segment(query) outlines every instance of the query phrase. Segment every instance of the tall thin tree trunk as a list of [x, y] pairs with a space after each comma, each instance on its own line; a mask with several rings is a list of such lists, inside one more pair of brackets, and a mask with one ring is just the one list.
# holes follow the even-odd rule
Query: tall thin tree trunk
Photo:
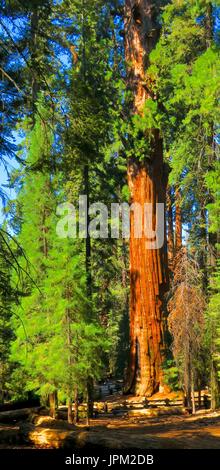
[[[90, 304], [89, 307], [89, 314], [88, 319], [91, 319], [92, 315], [92, 283], [91, 260], [91, 238], [89, 233], [90, 217], [89, 213], [90, 199], [89, 159], [88, 158], [84, 166], [84, 190], [87, 197], [87, 212], [86, 216], [87, 226], [85, 246], [86, 253], [85, 260], [86, 278], [87, 298]], [[87, 62], [86, 51], [86, 44], [85, 21], [85, 13], [84, 8], [85, 4], [84, 0], [82, 2], [82, 74], [83, 82], [86, 83]], [[93, 387], [93, 382], [91, 378], [87, 378], [87, 420], [88, 424], [91, 416], [91, 409], [90, 402], [92, 401], [91, 388], [91, 382]]]
[[31, 56], [32, 78], [31, 88], [32, 94], [31, 98], [32, 100], [31, 106], [32, 108], [32, 125], [34, 128], [36, 118], [37, 102], [37, 97], [39, 89], [39, 81], [37, 75], [37, 66], [36, 66], [38, 55], [38, 32], [39, 14], [38, 7], [34, 5], [33, 10], [31, 16], [31, 41], [30, 48]]
[[204, 292], [208, 293], [207, 292], [208, 286], [208, 281], [207, 260], [207, 239], [208, 241], [207, 232], [207, 212], [205, 208], [205, 201], [203, 197], [201, 197], [200, 200], [201, 209], [200, 212], [200, 248], [199, 265], [201, 270], [203, 274], [203, 286]]
[[168, 262], [169, 268], [172, 272], [173, 267], [174, 251], [174, 233], [173, 214], [173, 207], [172, 194], [171, 187], [169, 186], [167, 190], [167, 207], [168, 227], [168, 244], [167, 242], [168, 250]]
[[53, 392], [49, 394], [49, 402], [50, 416], [55, 419], [56, 417], [57, 401], [57, 396], [56, 392]]
[[[71, 424], [73, 423], [73, 415], [72, 406], [73, 402], [72, 395], [73, 397], [72, 382], [72, 371], [73, 361], [72, 344], [71, 323], [71, 316], [69, 308], [67, 308], [66, 311], [66, 322], [67, 332], [66, 330], [67, 336], [68, 357], [68, 374], [69, 378], [68, 389], [68, 404], [67, 402], [68, 408], [68, 423]], [[69, 287], [67, 285], [67, 292], [66, 290], [67, 299], [69, 299], [71, 294], [69, 290]]]
[[211, 388], [211, 408], [214, 412], [216, 408], [216, 373], [214, 365], [214, 361], [212, 358], [211, 367], [211, 378], [210, 382]]
[[181, 198], [180, 191], [177, 187], [176, 189], [175, 194], [175, 205], [176, 209], [175, 218], [175, 252], [177, 255], [178, 251], [182, 248], [182, 219], [181, 202]]
[[92, 379], [88, 379], [87, 384], [86, 398], [87, 406], [87, 425], [91, 424], [90, 423], [90, 419], [93, 418], [93, 404], [94, 406], [93, 399], [93, 383]]
[[90, 217], [89, 213], [90, 197], [90, 193], [89, 172], [89, 165], [90, 164], [86, 163], [84, 169], [84, 188], [85, 194], [87, 198], [87, 212], [86, 217], [87, 223], [87, 227], [85, 243], [85, 261], [86, 275], [86, 279], [87, 293], [88, 299], [91, 303], [92, 297], [92, 284], [91, 263], [91, 238], [89, 233]]
[[[138, 395], [150, 395], [159, 390], [163, 383], [162, 362], [163, 364], [165, 346], [164, 339], [164, 329], [165, 317], [163, 313], [163, 299], [166, 291], [168, 278], [166, 244], [160, 249], [146, 249], [146, 243], [147, 239], [144, 234], [140, 239], [134, 237], [134, 215], [131, 213], [130, 258], [130, 363], [128, 369], [125, 391], [134, 393]], [[151, 89], [151, 82], [147, 83], [146, 72], [149, 62], [149, 54], [155, 46], [159, 36], [159, 27], [157, 21], [160, 2], [141, 0], [125, 0], [125, 48], [128, 67], [128, 84], [133, 94], [133, 113], [142, 114], [146, 100], [154, 95]], [[151, 203], [153, 210], [153, 224], [155, 228], [156, 210], [156, 203], [165, 203], [166, 193], [166, 178], [164, 174], [163, 153], [163, 144], [158, 130], [152, 129], [151, 147], [150, 154], [146, 160], [141, 162], [135, 158], [130, 159], [128, 163], [128, 182], [131, 195], [131, 202], [141, 204], [143, 208], [145, 203]]]
[[[89, 172], [89, 167], [87, 162], [84, 168], [84, 180], [85, 194], [87, 197], [87, 226], [86, 247], [85, 245], [86, 251], [85, 263], [86, 273], [86, 278], [87, 298], [89, 302], [88, 320], [92, 318], [92, 284], [91, 261], [91, 238], [89, 232], [90, 217], [89, 215], [90, 195]], [[93, 402], [92, 392], [93, 386], [93, 382], [92, 378], [88, 378], [87, 383], [87, 423], [89, 420], [93, 414], [92, 410], [94, 406], [90, 404]]]
[[199, 382], [198, 395], [198, 405], [199, 409], [200, 409], [202, 405], [201, 394], [201, 386]]
[[72, 403], [71, 390], [70, 393], [68, 400], [68, 422], [69, 424], [73, 424], [73, 416]]
[[185, 373], [185, 381], [184, 379], [185, 384], [185, 388], [186, 404], [188, 409], [191, 410], [192, 408], [192, 391], [191, 384], [192, 386], [191, 379], [191, 369], [190, 362], [191, 361], [187, 362]]
[[75, 386], [74, 402], [74, 424], [77, 425], [79, 421], [79, 414], [78, 407], [79, 403], [78, 394], [78, 388], [76, 387]]
[[213, 31], [214, 27], [213, 14], [213, 7], [212, 2], [209, 2], [207, 6], [207, 11], [205, 19], [206, 27], [206, 40], [207, 48], [211, 47], [213, 42]]
[[191, 377], [191, 385], [192, 401], [192, 414], [195, 414], [196, 412], [195, 394], [194, 378], [194, 374], [192, 370]]

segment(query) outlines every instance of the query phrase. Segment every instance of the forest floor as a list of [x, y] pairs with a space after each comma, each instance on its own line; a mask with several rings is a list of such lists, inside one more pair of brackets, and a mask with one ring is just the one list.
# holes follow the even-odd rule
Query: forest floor
[[148, 418], [142, 419], [134, 418], [122, 419], [116, 418], [109, 420], [103, 419], [95, 420], [91, 425], [91, 429], [100, 431], [104, 443], [105, 438], [112, 441], [112, 447], [118, 447], [118, 441], [124, 447], [133, 447], [142, 448], [155, 449], [159, 448], [200, 449], [204, 448], [208, 449], [215, 448], [220, 448], [220, 412], [212, 413], [202, 413], [197, 416], [176, 416], [176, 415], [154, 418]]
[[[220, 412], [207, 412], [194, 416], [168, 416], [156, 418], [135, 419], [133, 418], [102, 418], [91, 420], [89, 430], [86, 425], [81, 424], [77, 429], [78, 435], [78, 447], [91, 446], [97, 446], [111, 448], [127, 448], [168, 449], [220, 449]], [[2, 424], [0, 427], [0, 440], [3, 433], [8, 436], [8, 442], [0, 444], [0, 448], [41, 447], [55, 447], [48, 441], [48, 437], [53, 438], [55, 429], [47, 426], [44, 430], [40, 428], [38, 434], [38, 440], [35, 444], [29, 445], [18, 445], [13, 442], [13, 435], [20, 433], [19, 425], [10, 425]], [[56, 437], [59, 430], [65, 440], [67, 436], [66, 425], [61, 431], [61, 425], [56, 431]]]
[[[220, 411], [200, 410], [194, 415], [185, 414], [184, 409], [164, 408], [164, 412], [169, 413], [159, 416], [154, 416], [155, 408], [150, 409], [137, 406], [141, 400], [134, 397], [127, 397], [126, 401], [130, 410], [125, 411], [123, 403], [123, 396], [114, 396], [104, 399], [108, 406], [108, 412], [99, 413], [97, 417], [91, 420], [88, 427], [83, 419], [78, 426], [68, 425], [66, 421], [59, 419], [55, 420], [45, 415], [38, 415], [32, 410], [31, 419], [13, 424], [0, 423], [0, 449], [7, 448], [40, 448], [99, 447], [111, 448], [170, 449], [220, 449]], [[152, 411], [152, 416], [144, 414]], [[98, 405], [102, 406], [103, 401], [99, 401]], [[115, 408], [111, 409], [113, 403]]]

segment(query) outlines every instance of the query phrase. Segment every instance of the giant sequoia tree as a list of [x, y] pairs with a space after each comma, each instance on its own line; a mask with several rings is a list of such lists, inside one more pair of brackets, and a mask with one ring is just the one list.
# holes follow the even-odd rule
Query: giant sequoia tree
[[[75, 403], [75, 421], [78, 415], [77, 406], [81, 393], [91, 405], [91, 383], [109, 377], [121, 378], [130, 348], [125, 390], [140, 395], [150, 395], [165, 388], [165, 381], [184, 390], [191, 405], [190, 389], [211, 385], [213, 408], [219, 401], [219, 372], [220, 368], [219, 269], [216, 259], [219, 242], [219, 47], [220, 1], [196, 0], [47, 0], [4, 0], [0, 8], [0, 102], [0, 156], [8, 171], [8, 157], [21, 163], [11, 175], [10, 184], [14, 186], [17, 199], [7, 204], [9, 235], [6, 226], [0, 227], [0, 399], [22, 398], [27, 390], [42, 397], [50, 395], [53, 415], [57, 399], [68, 401], [68, 419], [72, 423], [73, 399]], [[130, 240], [109, 237], [109, 231], [105, 240], [92, 237], [88, 227], [99, 219], [93, 211], [85, 210], [86, 239], [72, 240], [57, 237], [56, 226], [58, 221], [56, 205], [67, 202], [75, 205], [78, 232], [79, 219], [78, 198], [86, 194], [89, 206], [100, 201], [110, 208], [111, 203], [132, 202]], [[168, 269], [165, 223], [163, 246], [152, 245], [157, 224], [157, 203], [166, 204], [167, 220], [169, 265]], [[166, 343], [166, 322], [171, 332], [169, 357], [165, 361]], [[148, 214], [149, 233], [144, 223], [144, 206], [147, 202], [153, 212]], [[23, 140], [19, 150], [12, 138], [19, 130]], [[135, 212], [135, 205], [142, 208], [142, 217]], [[130, 293], [128, 287], [129, 275], [129, 242], [130, 246]], [[130, 345], [128, 338], [128, 317], [130, 317]], [[197, 265], [198, 276], [189, 268]], [[171, 316], [167, 323], [166, 302]], [[168, 292], [168, 273], [172, 286]], [[198, 300], [205, 294], [206, 303]], [[205, 349], [201, 346], [205, 334]]]
[[[140, 203], [143, 208], [145, 203], [152, 204], [152, 217], [153, 229], [155, 229], [156, 219], [156, 203], [165, 203], [166, 185], [166, 174], [163, 159], [163, 145], [159, 130], [153, 123], [151, 129], [147, 123], [147, 103], [154, 105], [155, 100], [153, 83], [147, 73], [149, 62], [149, 54], [155, 46], [158, 39], [160, 30], [158, 20], [161, 2], [142, 0], [125, 0], [125, 51], [127, 64], [128, 84], [132, 94], [132, 113], [138, 115], [146, 120], [146, 127], [141, 129], [136, 137], [146, 141], [146, 153], [141, 155], [133, 155], [128, 158], [128, 180], [132, 203]], [[130, 275], [131, 281], [130, 304], [130, 336], [131, 344], [130, 363], [128, 374], [127, 389], [136, 393], [150, 395], [158, 390], [163, 383], [162, 366], [165, 346], [164, 341], [164, 329], [165, 317], [163, 313], [163, 302], [164, 294], [167, 288], [167, 266], [166, 243], [159, 249], [147, 249], [146, 245], [147, 239], [143, 231], [141, 238], [135, 238], [134, 217], [132, 212], [131, 217], [130, 257]]]

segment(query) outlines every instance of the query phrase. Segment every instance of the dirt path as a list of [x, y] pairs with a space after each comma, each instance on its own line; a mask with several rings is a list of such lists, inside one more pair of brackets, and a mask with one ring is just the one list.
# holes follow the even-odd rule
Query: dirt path
[[[49, 427], [47, 423], [44, 427], [36, 428], [40, 437], [45, 436], [45, 444], [47, 436], [51, 436], [49, 442], [53, 442], [53, 435], [56, 439], [57, 434], [64, 436], [64, 446], [68, 442], [81, 447], [88, 446], [98, 446], [110, 448], [139, 448], [156, 449], [160, 448], [165, 449], [220, 449], [220, 411], [214, 413], [206, 412], [200, 413], [196, 416], [170, 416], [155, 418], [134, 418], [126, 417], [122, 418], [112, 417], [102, 417], [92, 420], [89, 428], [82, 424], [76, 428], [66, 428], [65, 422]], [[16, 445], [14, 438], [19, 436], [19, 428], [18, 424], [9, 426], [2, 424], [0, 427], [0, 448], [4, 448], [9, 447], [18, 448], [23, 445], [18, 439]], [[52, 447], [48, 442], [45, 447]], [[9, 441], [6, 435], [10, 436]], [[41, 447], [44, 447], [43, 441]]]
[[157, 418], [135, 419], [110, 419], [112, 420], [101, 419], [92, 421], [91, 431], [99, 431], [103, 441], [106, 437], [114, 442], [117, 448], [117, 442], [123, 443], [123, 447], [156, 448], [165, 448], [200, 449], [204, 448], [209, 449], [220, 448], [220, 412], [214, 413], [204, 413], [194, 417], [190, 416], [169, 416]]

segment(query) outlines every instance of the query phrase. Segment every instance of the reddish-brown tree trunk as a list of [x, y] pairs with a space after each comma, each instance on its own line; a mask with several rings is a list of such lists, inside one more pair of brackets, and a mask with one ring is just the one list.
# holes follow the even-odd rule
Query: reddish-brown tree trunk
[[[138, 395], [151, 395], [158, 390], [163, 383], [162, 363], [164, 356], [164, 327], [165, 317], [163, 313], [163, 300], [167, 282], [167, 262], [166, 243], [161, 249], [147, 249], [147, 237], [143, 232], [141, 238], [135, 238], [134, 227], [134, 214], [131, 212], [130, 261], [130, 349], [130, 362], [127, 373], [127, 380], [125, 391], [134, 393]], [[125, 43], [126, 59], [128, 67], [128, 84], [133, 94], [133, 112], [141, 115], [147, 98], [152, 97], [151, 85], [146, 78], [146, 72], [149, 61], [149, 54], [154, 47], [159, 36], [159, 31], [157, 21], [158, 8], [159, 2], [143, 0], [125, 0]], [[139, 203], [143, 207], [145, 203], [152, 203], [152, 210], [153, 228], [155, 228], [156, 214], [156, 203], [165, 203], [166, 193], [166, 178], [164, 177], [163, 150], [162, 140], [158, 130], [151, 129], [151, 153], [145, 161], [140, 162], [135, 157], [128, 162], [128, 182], [130, 190], [132, 203]]]
[[49, 401], [50, 415], [53, 419], [54, 418], [56, 417], [57, 403], [57, 392], [53, 392], [49, 394]]

